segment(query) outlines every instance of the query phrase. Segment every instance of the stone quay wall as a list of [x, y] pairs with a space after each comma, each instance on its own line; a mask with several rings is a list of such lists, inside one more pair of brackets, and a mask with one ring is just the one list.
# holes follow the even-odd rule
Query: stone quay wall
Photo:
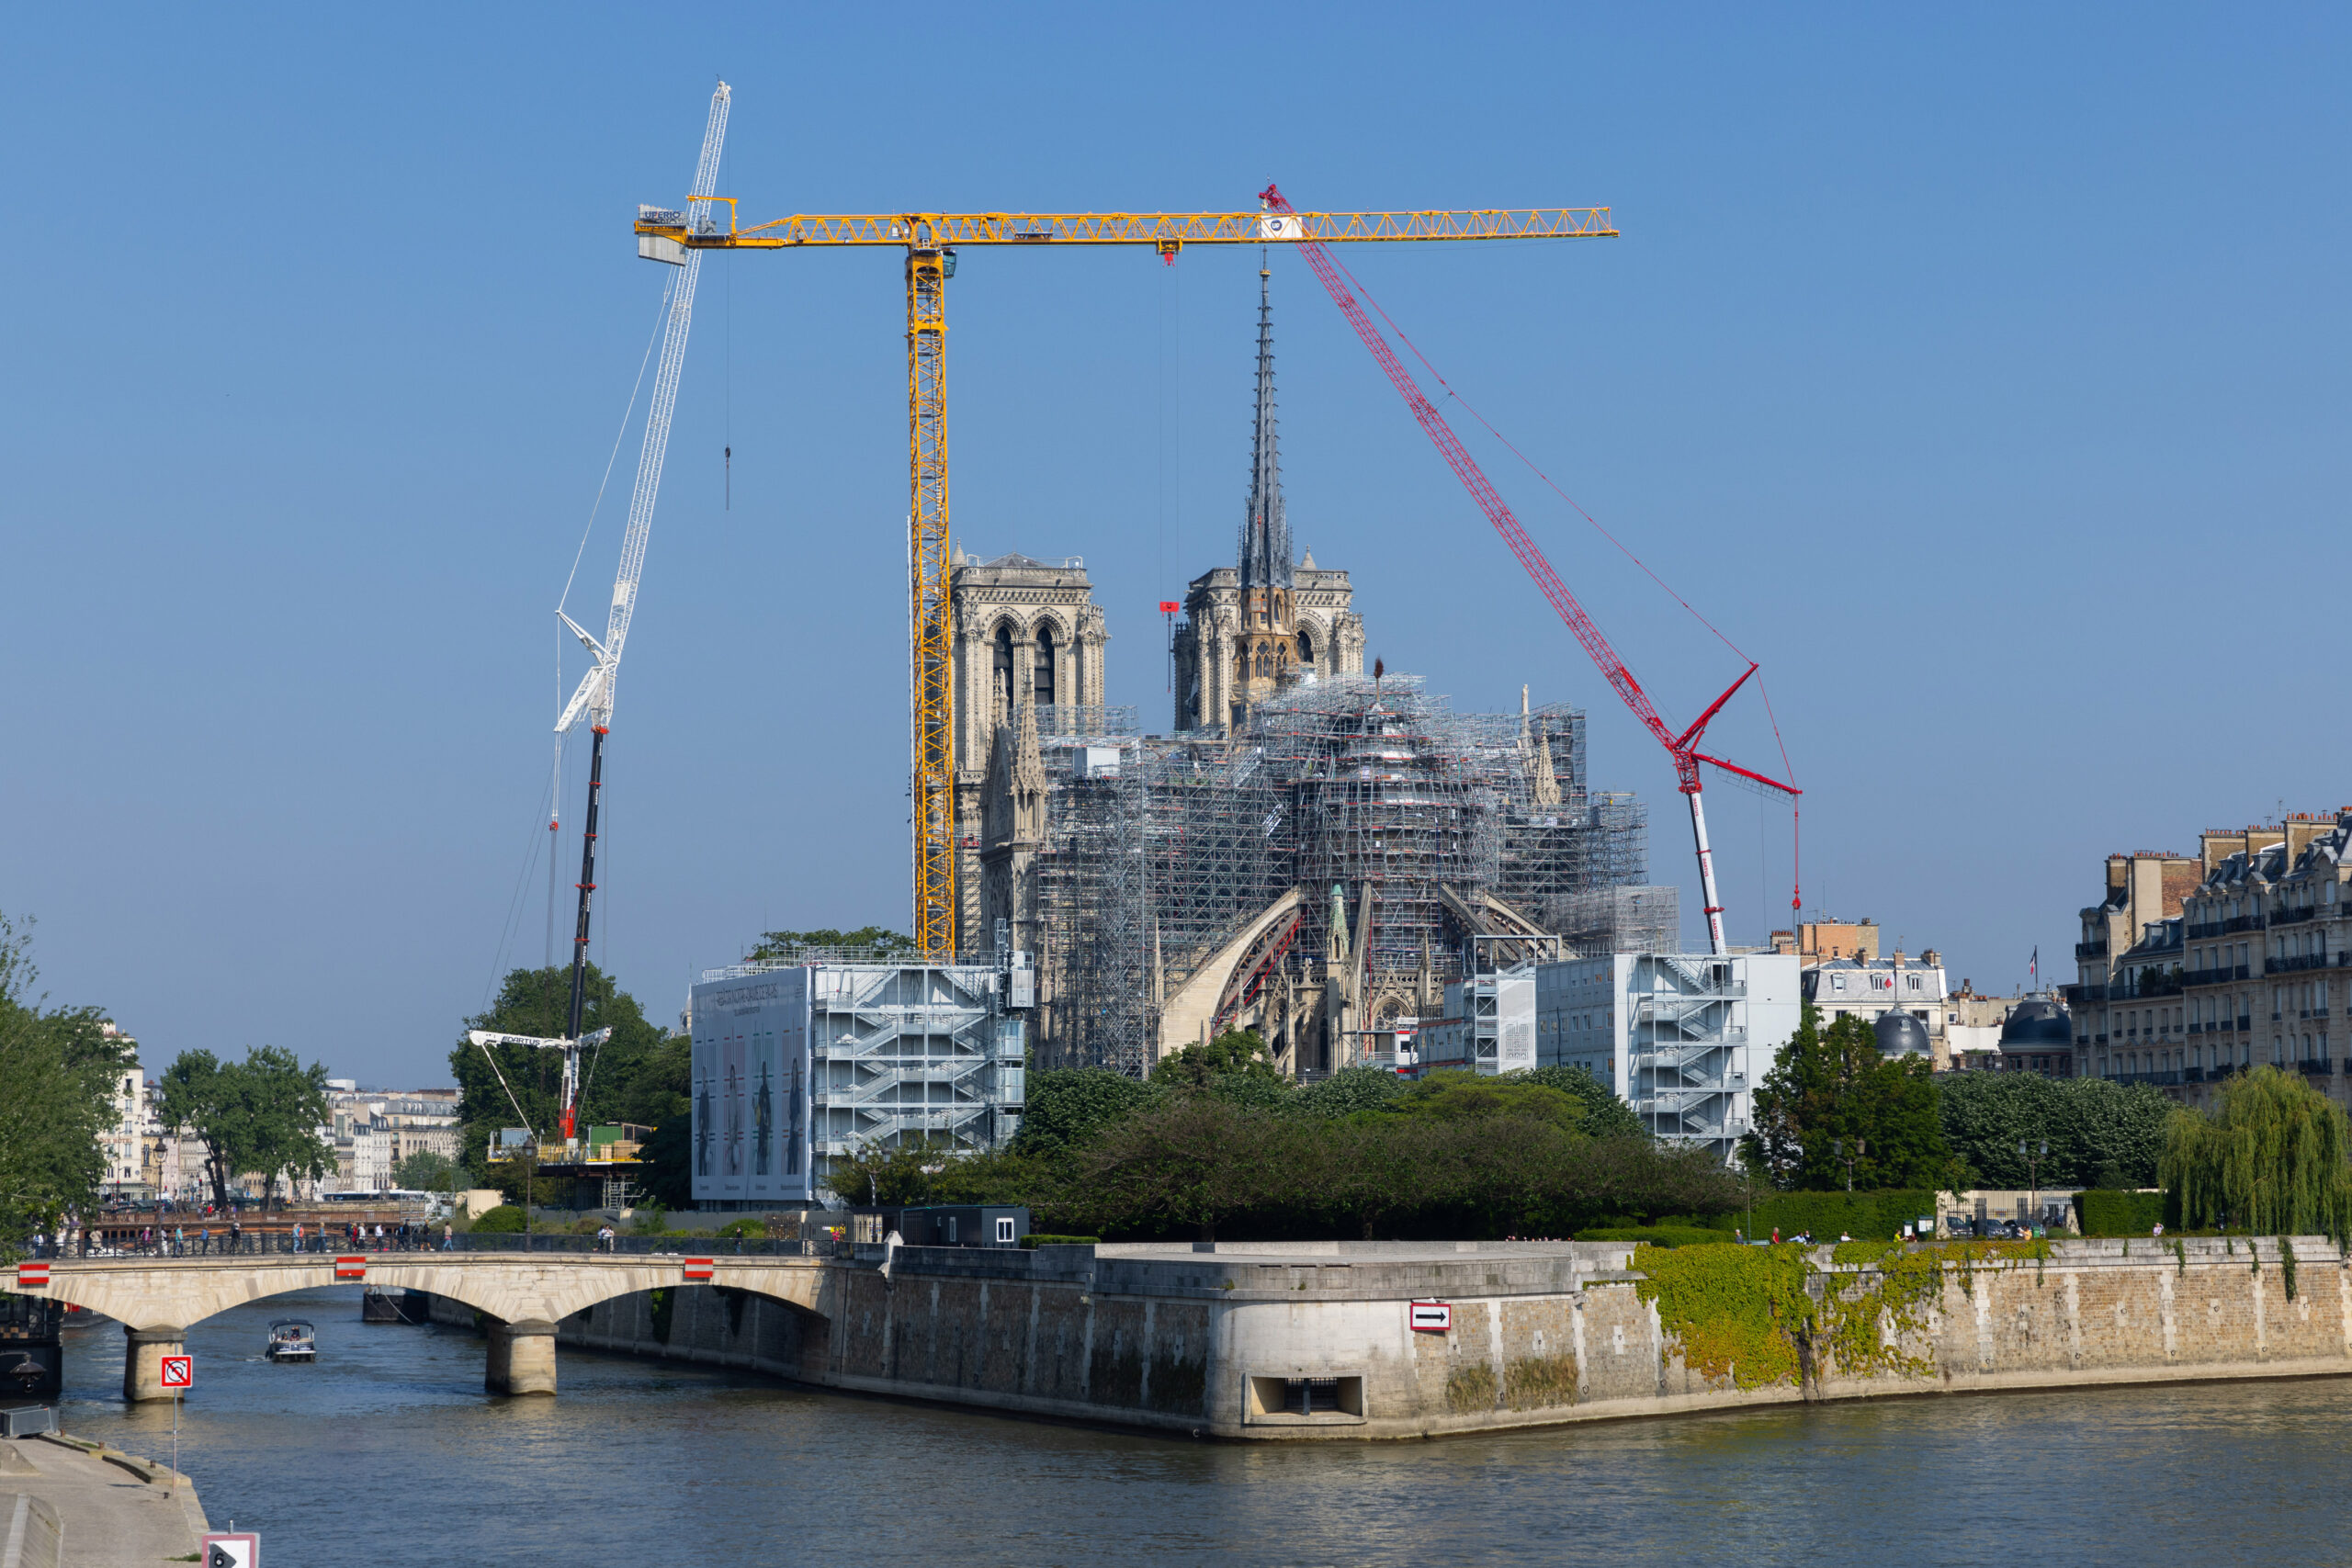
[[[1881, 1324], [1900, 1370], [1840, 1368], [1832, 1346], [1808, 1347], [1801, 1371], [1758, 1387], [1695, 1371], [1629, 1267], [1630, 1248], [1608, 1244], [1223, 1244], [1211, 1250], [1163, 1246], [1050, 1247], [1034, 1252], [904, 1247], [830, 1264], [814, 1311], [750, 1290], [696, 1284], [614, 1298], [559, 1322], [559, 1345], [741, 1368], [808, 1384], [1020, 1413], [1250, 1439], [1392, 1438], [1810, 1400], [2191, 1380], [2352, 1375], [2352, 1267], [2325, 1238], [2291, 1238], [2295, 1291], [2278, 1239], [2054, 1242], [2046, 1255], [1949, 1267], [1915, 1312]], [[1442, 1302], [1452, 1310], [1446, 1332], [1415, 1332], [1407, 1320], [1413, 1302]], [[1835, 1270], [1826, 1247], [1814, 1256], [1827, 1277], [1867, 1291], [1874, 1269]], [[471, 1310], [440, 1301], [437, 1318], [471, 1322]]]

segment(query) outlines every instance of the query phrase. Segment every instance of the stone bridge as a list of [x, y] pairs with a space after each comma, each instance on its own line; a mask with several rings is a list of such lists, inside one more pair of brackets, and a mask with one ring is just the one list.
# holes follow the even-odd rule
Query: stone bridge
[[122, 1323], [127, 1338], [123, 1393], [130, 1401], [168, 1398], [160, 1382], [162, 1358], [182, 1353], [187, 1328], [231, 1307], [275, 1295], [345, 1282], [428, 1292], [476, 1308], [487, 1320], [489, 1344], [485, 1384], [492, 1392], [513, 1394], [556, 1393], [555, 1336], [560, 1320], [618, 1296], [691, 1283], [707, 1283], [770, 1296], [811, 1315], [826, 1316], [829, 1270], [819, 1258], [788, 1256], [712, 1257], [475, 1252], [413, 1252], [380, 1254], [272, 1254], [225, 1257], [60, 1259], [17, 1265], [5, 1283], [17, 1292], [68, 1303]]

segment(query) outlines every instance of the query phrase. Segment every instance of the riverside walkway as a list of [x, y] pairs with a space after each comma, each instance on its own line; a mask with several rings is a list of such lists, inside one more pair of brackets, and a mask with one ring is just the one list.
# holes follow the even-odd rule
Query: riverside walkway
[[[78, 1438], [51, 1435], [0, 1442], [0, 1561], [17, 1562], [5, 1555], [12, 1540], [26, 1564], [57, 1562], [63, 1568], [130, 1568], [174, 1561], [193, 1561], [209, 1525], [187, 1477], [159, 1464]], [[46, 1550], [52, 1542], [61, 1549], [53, 1556]]]
[[345, 1282], [422, 1291], [456, 1301], [482, 1313], [489, 1343], [484, 1386], [507, 1394], [555, 1393], [557, 1386], [555, 1339], [558, 1322], [616, 1297], [688, 1284], [713, 1284], [770, 1297], [805, 1313], [822, 1314], [828, 1274], [825, 1263], [796, 1243], [749, 1244], [762, 1250], [702, 1254], [542, 1250], [531, 1238], [515, 1236], [497, 1249], [474, 1245], [464, 1250], [266, 1252], [201, 1256], [31, 1259], [0, 1273], [5, 1288], [75, 1305], [122, 1323], [127, 1338], [123, 1395], [131, 1402], [169, 1398], [160, 1381], [162, 1358], [182, 1354], [187, 1328], [231, 1307], [275, 1295]]

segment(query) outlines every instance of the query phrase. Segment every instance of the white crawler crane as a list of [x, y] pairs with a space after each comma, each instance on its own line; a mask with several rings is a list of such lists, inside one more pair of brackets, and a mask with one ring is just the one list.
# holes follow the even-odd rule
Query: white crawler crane
[[[609, 1029], [582, 1036], [598, 829], [603, 748], [612, 717], [617, 676], [638, 594], [689, 330], [702, 252], [662, 238], [640, 242], [639, 255], [683, 268], [673, 285], [605, 635], [601, 641], [559, 608], [558, 616], [589, 650], [593, 663], [556, 723], [555, 733], [564, 735], [587, 717], [593, 737], [567, 1021], [563, 1036], [551, 1039], [474, 1030], [468, 1038], [479, 1046], [526, 1044], [564, 1052], [560, 1118], [561, 1138], [568, 1145], [576, 1138], [581, 1089], [580, 1052], [602, 1043]], [[712, 95], [705, 135], [682, 222], [693, 233], [714, 232], [715, 186], [730, 102], [730, 88], [721, 80]], [[674, 211], [640, 206], [639, 218], [680, 222]]]

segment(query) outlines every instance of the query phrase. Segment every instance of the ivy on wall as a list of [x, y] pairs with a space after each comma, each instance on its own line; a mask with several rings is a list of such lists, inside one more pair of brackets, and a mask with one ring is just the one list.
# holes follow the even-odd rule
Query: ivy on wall
[[2050, 1253], [2046, 1240], [1970, 1241], [1917, 1248], [1896, 1242], [1859, 1241], [1838, 1245], [1826, 1269], [1800, 1247], [1636, 1247], [1632, 1267], [1645, 1277], [1635, 1286], [1641, 1301], [1657, 1304], [1661, 1326], [1690, 1370], [1709, 1381], [1745, 1389], [1802, 1384], [1826, 1363], [1846, 1377], [1933, 1377], [1933, 1359], [1905, 1348], [1925, 1333], [1947, 1280], [1966, 1294], [1979, 1268], [2007, 1269], [2032, 1259], [2039, 1274]]

